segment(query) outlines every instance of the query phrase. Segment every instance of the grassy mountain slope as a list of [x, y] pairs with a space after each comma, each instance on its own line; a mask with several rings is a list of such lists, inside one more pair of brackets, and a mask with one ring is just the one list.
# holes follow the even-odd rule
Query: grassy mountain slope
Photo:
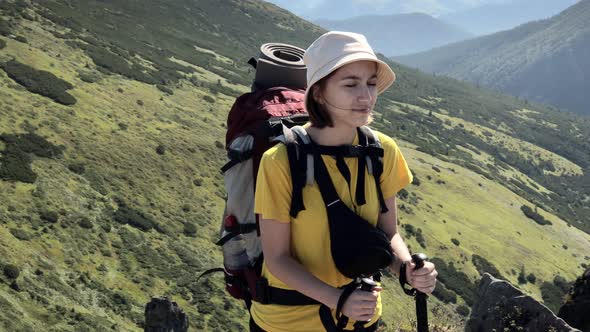
[[590, 1], [585, 0], [579, 2], [566, 10], [550, 19], [528, 23], [514, 29], [445, 46], [430, 51], [394, 58], [399, 62], [416, 67], [428, 72], [435, 72], [496, 89], [524, 98], [557, 106], [562, 109], [588, 115], [590, 110], [584, 96], [590, 69], [590, 48], [590, 29], [586, 23], [590, 17]]
[[352, 31], [364, 34], [375, 50], [390, 56], [421, 52], [429, 49], [469, 38], [472, 35], [457, 27], [425, 14], [415, 13], [411, 14], [389, 15], [376, 15], [360, 16], [342, 20], [317, 20], [315, 23], [329, 30]]
[[[274, 6], [259, 2], [151, 2], [80, 1], [31, 3], [3, 2], [1, 15], [10, 33], [1, 36], [0, 63], [13, 59], [32, 68], [49, 72], [74, 86], [66, 91], [77, 101], [69, 107], [26, 89], [2, 70], [0, 76], [0, 272], [14, 264], [20, 271], [15, 283], [10, 273], [0, 274], [0, 330], [98, 330], [141, 330], [144, 306], [152, 295], [169, 295], [188, 313], [192, 331], [244, 330], [247, 314], [240, 303], [225, 296], [220, 278], [211, 277], [196, 284], [198, 272], [222, 264], [219, 249], [214, 246], [223, 206], [223, 182], [218, 170], [225, 160], [223, 145], [226, 115], [236, 95], [245, 91], [252, 77], [244, 63], [264, 41], [281, 41], [304, 47], [322, 31]], [[440, 276], [450, 295], [461, 293], [453, 304], [431, 297], [432, 322], [460, 329], [462, 323], [456, 307], [471, 299], [469, 290], [480, 274], [472, 254], [483, 256], [506, 278], [516, 284], [521, 267], [537, 281], [520, 286], [540, 300], [557, 275], [572, 281], [589, 261], [590, 236], [586, 233], [588, 216], [590, 151], [587, 141], [590, 123], [572, 116], [550, 111], [445, 78], [434, 77], [394, 64], [399, 81], [381, 98], [376, 113], [375, 127], [397, 138], [419, 180], [400, 196], [400, 220], [403, 234], [414, 251], [423, 251], [449, 265]], [[411, 299], [403, 296], [395, 280], [385, 278], [385, 321], [392, 329], [409, 328], [413, 316]], [[520, 211], [522, 204], [533, 207], [553, 224], [540, 226]], [[240, 26], [240, 38], [224, 26]]]

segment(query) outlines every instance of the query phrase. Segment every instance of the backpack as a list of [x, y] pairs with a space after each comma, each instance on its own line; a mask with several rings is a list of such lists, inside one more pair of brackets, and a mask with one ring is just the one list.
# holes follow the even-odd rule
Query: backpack
[[228, 116], [228, 130], [226, 136], [226, 145], [228, 161], [222, 168], [227, 196], [220, 232], [220, 238], [216, 244], [222, 247], [226, 288], [229, 294], [235, 298], [245, 300], [249, 308], [251, 300], [257, 298], [255, 285], [261, 273], [262, 261], [257, 217], [254, 212], [254, 194], [258, 167], [263, 153], [278, 142], [277, 137], [284, 135], [284, 131], [290, 127], [306, 123], [309, 119], [304, 107], [304, 91], [280, 87], [276, 87], [244, 94], [237, 98]]

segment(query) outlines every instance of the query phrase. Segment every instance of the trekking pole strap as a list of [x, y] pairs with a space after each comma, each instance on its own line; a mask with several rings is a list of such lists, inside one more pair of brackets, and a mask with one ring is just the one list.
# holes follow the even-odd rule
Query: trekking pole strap
[[246, 234], [255, 231], [257, 231], [258, 227], [256, 223], [250, 223], [248, 224], [239, 224], [234, 227], [225, 229], [228, 233], [216, 242], [215, 244], [221, 246], [236, 236], [242, 234]]
[[200, 279], [201, 278], [209, 274], [219, 272], [223, 272], [225, 271], [224, 268], [213, 268], [208, 270], [207, 270], [202, 273], [197, 277], [196, 281], [197, 283]]

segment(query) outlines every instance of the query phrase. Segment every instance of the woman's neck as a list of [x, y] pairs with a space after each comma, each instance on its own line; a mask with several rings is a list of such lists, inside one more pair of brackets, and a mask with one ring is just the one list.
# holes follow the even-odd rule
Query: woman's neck
[[311, 137], [314, 142], [320, 145], [331, 146], [336, 146], [343, 145], [352, 144], [356, 135], [356, 128], [348, 127], [330, 127], [318, 128], [310, 125], [306, 126], [306, 130]]

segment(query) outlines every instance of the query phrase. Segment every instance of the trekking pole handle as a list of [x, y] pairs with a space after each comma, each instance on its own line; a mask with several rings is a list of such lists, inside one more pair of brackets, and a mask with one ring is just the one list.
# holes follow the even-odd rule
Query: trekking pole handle
[[414, 254], [411, 256], [413, 261], [416, 265], [415, 269], [419, 269], [423, 267], [424, 266], [424, 262], [427, 261], [428, 258], [426, 254], [422, 253], [416, 253], [418, 254]]
[[362, 278], [361, 281], [361, 285], [360, 289], [363, 291], [365, 291], [372, 292], [375, 287], [377, 287], [377, 283], [371, 278]]

